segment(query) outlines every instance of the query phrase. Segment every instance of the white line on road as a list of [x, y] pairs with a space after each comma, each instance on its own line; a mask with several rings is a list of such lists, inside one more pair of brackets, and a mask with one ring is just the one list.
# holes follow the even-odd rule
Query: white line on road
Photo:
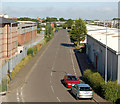
[[17, 96], [17, 102], [21, 102], [20, 101], [18, 89], [16, 94]]
[[76, 74], [76, 72], [73, 59], [72, 54], [72, 50], [70, 49], [71, 58], [72, 62], [73, 69], [74, 71], [75, 76]]
[[51, 71], [51, 75], [52, 77], [52, 73]]
[[59, 98], [57, 96], [57, 100], [60, 102], [61, 102]]
[[54, 94], [54, 90], [52, 85], [51, 88]]

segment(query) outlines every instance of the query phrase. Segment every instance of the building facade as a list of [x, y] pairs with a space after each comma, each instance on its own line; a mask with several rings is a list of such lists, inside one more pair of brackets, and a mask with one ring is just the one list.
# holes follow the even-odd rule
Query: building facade
[[[17, 45], [18, 47], [17, 41], [18, 37], [17, 39], [17, 23], [14, 21], [10, 19], [0, 17], [0, 59], [9, 58], [10, 58], [11, 55], [15, 55], [15, 54], [17, 51]], [[11, 24], [13, 24], [12, 27], [12, 31], [11, 28]]]
[[25, 21], [17, 21], [19, 22], [18, 27], [18, 33], [17, 31], [18, 37], [18, 45], [23, 45], [23, 44], [28, 42], [33, 39], [37, 36], [37, 26], [35, 22]]
[[[104, 27], [99, 26], [99, 27], [89, 25], [87, 26], [88, 30], [87, 41], [87, 46], [86, 51], [89, 58], [91, 62], [94, 66], [95, 70], [100, 73], [104, 78], [105, 76], [105, 65], [106, 49], [106, 28]], [[120, 83], [120, 43], [119, 45], [120, 41], [118, 31], [117, 29], [108, 29], [107, 36], [107, 47], [108, 45], [107, 52], [107, 79], [113, 81], [118, 80], [119, 85]]]

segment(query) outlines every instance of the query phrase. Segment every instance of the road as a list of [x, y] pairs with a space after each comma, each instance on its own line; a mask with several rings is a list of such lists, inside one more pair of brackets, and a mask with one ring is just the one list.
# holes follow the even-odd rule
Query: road
[[36, 57], [35, 64], [33, 64], [29, 73], [25, 78], [25, 82], [18, 88], [12, 91], [5, 96], [5, 101], [10, 102], [95, 102], [92, 100], [82, 100], [76, 101], [74, 97], [69, 92], [70, 89], [65, 88], [61, 81], [66, 73], [75, 74], [78, 76], [81, 76], [81, 73], [75, 56], [73, 50], [73, 46], [70, 42], [68, 32], [67, 34], [66, 30], [61, 30], [57, 33], [56, 33], [53, 39], [47, 43], [43, 49], [38, 52]]

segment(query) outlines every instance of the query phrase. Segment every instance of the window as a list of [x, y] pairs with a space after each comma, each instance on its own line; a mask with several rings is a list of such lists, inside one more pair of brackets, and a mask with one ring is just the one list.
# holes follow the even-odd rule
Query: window
[[68, 76], [67, 80], [70, 80], [74, 81], [79, 80], [75, 77], [77, 76]]
[[91, 91], [90, 87], [80, 87], [80, 91]]

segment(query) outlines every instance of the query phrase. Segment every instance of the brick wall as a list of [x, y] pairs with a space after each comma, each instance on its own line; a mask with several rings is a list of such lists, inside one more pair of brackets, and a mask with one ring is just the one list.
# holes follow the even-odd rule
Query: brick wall
[[[0, 26], [1, 33], [0, 31], [0, 59], [3, 58], [10, 58], [11, 54], [11, 35], [10, 28], [10, 24], [4, 24], [4, 26], [3, 24], [1, 28]], [[13, 25], [12, 30], [12, 55], [14, 55], [17, 51], [18, 42], [17, 41], [17, 26], [15, 25]]]
[[21, 45], [28, 42], [34, 38], [35, 38], [37, 34], [37, 30], [34, 30], [34, 31], [23, 33], [25, 34], [18, 34], [18, 45]]

